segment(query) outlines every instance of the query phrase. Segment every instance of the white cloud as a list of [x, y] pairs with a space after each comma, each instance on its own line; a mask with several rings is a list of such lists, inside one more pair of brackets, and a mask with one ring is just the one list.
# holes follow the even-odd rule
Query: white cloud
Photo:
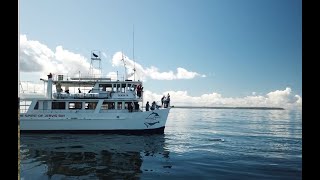
[[[68, 72], [67, 76], [79, 76], [79, 70], [82, 75], [88, 75], [90, 70], [90, 64], [86, 58], [79, 54], [74, 53], [64, 49], [62, 46], [56, 46], [55, 52], [48, 48], [46, 45], [42, 44], [38, 41], [28, 40], [26, 35], [20, 35], [20, 72], [40, 72], [42, 78], [46, 78], [46, 75], [50, 72], [54, 74], [64, 74]], [[99, 71], [94, 68], [93, 73], [98, 75]]]
[[204, 94], [200, 96], [192, 96], [188, 95], [187, 91], [167, 91], [162, 94], [153, 93], [149, 91], [145, 91], [144, 94], [145, 101], [155, 101], [159, 103], [162, 96], [170, 92], [171, 101], [171, 105], [180, 106], [208, 106], [231, 107], [279, 107], [287, 109], [291, 109], [296, 108], [301, 109], [302, 105], [302, 98], [298, 95], [291, 94], [291, 90], [288, 86], [285, 90], [278, 90], [268, 93], [264, 96], [259, 95], [252, 95], [250, 96], [233, 98], [229, 97], [223, 97], [221, 94], [214, 92], [210, 94]]
[[282, 90], [277, 90], [273, 92], [268, 93], [267, 95], [268, 101], [273, 102], [275, 104], [281, 104], [285, 102], [288, 103], [294, 103], [300, 100], [298, 95], [294, 96], [291, 93], [291, 88], [287, 87], [285, 90], [281, 91]]
[[52, 61], [50, 60], [54, 57], [54, 53], [46, 46], [37, 41], [27, 40], [27, 39], [26, 35], [20, 35], [20, 62], [21, 66], [20, 67], [20, 71], [27, 72], [39, 72], [43, 70], [46, 65], [46, 63]]
[[[20, 72], [36, 72], [41, 73], [41, 78], [46, 78], [46, 75], [50, 72], [54, 74], [64, 74], [69, 76], [78, 77], [80, 70], [81, 76], [85, 76], [89, 75], [90, 68], [90, 64], [87, 58], [79, 54], [70, 51], [65, 49], [61, 46], [56, 47], [55, 51], [51, 50], [45, 45], [37, 41], [27, 39], [27, 35], [20, 35]], [[188, 79], [192, 79], [198, 76], [201, 77], [206, 77], [206, 75], [202, 75], [196, 72], [189, 71], [181, 67], [177, 68], [176, 72], [171, 71], [165, 72], [160, 72], [157, 68], [152, 66], [147, 68], [140, 65], [127, 57], [120, 52], [116, 52], [113, 56], [111, 63], [114, 67], [126, 65], [126, 71], [128, 79], [133, 79], [134, 72], [133, 69], [136, 68], [136, 75], [137, 79], [144, 80], [148, 78], [160, 80]], [[92, 73], [97, 76], [101, 75], [98, 69], [94, 69]], [[106, 58], [108, 57], [106, 53], [102, 52], [102, 56]], [[68, 72], [68, 74], [64, 73]], [[114, 76], [114, 72], [112, 75]]]
[[302, 106], [302, 99], [299, 95], [295, 95], [296, 100], [297, 98], [296, 103], [300, 106]]
[[171, 71], [163, 72], [159, 72], [158, 68], [154, 67], [155, 66], [147, 67], [142, 67], [139, 63], [135, 62], [127, 57], [126, 55], [121, 52], [116, 52], [113, 57], [112, 60], [112, 66], [123, 66], [125, 63], [127, 74], [127, 78], [129, 79], [133, 79], [133, 70], [135, 67], [136, 71], [136, 77], [137, 77], [142, 80], [146, 80], [147, 78], [159, 80], [165, 80], [186, 79], [192, 79], [199, 76], [200, 77], [206, 77], [206, 75], [202, 75], [196, 72], [189, 71], [181, 67], [177, 68], [176, 72]]

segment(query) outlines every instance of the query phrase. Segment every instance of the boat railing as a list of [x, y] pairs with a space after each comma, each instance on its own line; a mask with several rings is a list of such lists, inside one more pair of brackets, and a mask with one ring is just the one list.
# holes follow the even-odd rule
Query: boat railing
[[56, 99], [92, 99], [97, 98], [116, 99], [142, 99], [143, 95], [143, 93], [141, 93], [141, 97], [140, 98], [136, 95], [135, 91], [120, 92], [102, 91], [98, 92], [100, 93], [76, 93], [54, 92], [53, 94], [53, 98]]
[[99, 95], [99, 93], [53, 93], [53, 98], [58, 99], [82, 99], [87, 98], [85, 99], [91, 98], [89, 99], [94, 98], [102, 98]]
[[30, 106], [32, 101], [28, 100], [24, 100], [20, 99], [19, 106], [19, 112], [22, 113], [26, 113], [28, 111], [29, 107]]
[[104, 77], [100, 75], [102, 74], [95, 74], [85, 75], [79, 74], [79, 77], [69, 76], [69, 74], [54, 74], [52, 78], [53, 81], [76, 81], [74, 80], [83, 81], [95, 81], [93, 82], [100, 81], [109, 81], [113, 80], [109, 77]]

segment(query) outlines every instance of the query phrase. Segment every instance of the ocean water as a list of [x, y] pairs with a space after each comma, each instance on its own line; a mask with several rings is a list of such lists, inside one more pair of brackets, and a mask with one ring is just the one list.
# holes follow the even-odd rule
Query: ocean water
[[26, 134], [21, 134], [21, 179], [27, 180], [58, 179], [154, 179], [203, 179], [216, 180], [273, 179], [286, 179], [291, 180], [302, 179], [302, 111], [276, 110], [214, 109], [182, 109], [174, 108], [170, 111], [164, 135], [149, 135], [81, 134], [40, 134], [36, 135]]

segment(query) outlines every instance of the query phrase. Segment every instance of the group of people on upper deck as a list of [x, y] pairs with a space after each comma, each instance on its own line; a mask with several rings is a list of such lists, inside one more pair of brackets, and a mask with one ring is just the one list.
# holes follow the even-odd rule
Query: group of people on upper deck
[[[169, 92], [166, 98], [165, 94], [161, 99], [161, 107], [166, 108], [168, 108], [170, 105], [170, 95]], [[150, 106], [149, 101], [147, 101], [146, 106], [146, 111], [149, 111], [149, 109], [152, 110], [158, 109], [160, 106], [155, 103], [157, 102], [153, 101], [151, 107]]]
[[164, 95], [163, 96], [161, 99], [162, 107], [166, 108], [169, 107], [170, 103], [170, 95], [168, 92], [167, 97]]

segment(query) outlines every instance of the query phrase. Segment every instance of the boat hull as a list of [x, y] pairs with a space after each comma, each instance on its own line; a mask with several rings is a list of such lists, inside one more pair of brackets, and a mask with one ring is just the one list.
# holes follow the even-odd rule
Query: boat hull
[[73, 133], [163, 133], [170, 108], [162, 108], [152, 111], [136, 112], [132, 112], [112, 110], [104, 112], [94, 113], [75, 111], [67, 113], [63, 113], [58, 111], [43, 112], [23, 113], [20, 116], [20, 125], [21, 133], [26, 133], [30, 132], [35, 133], [55, 133], [59, 132], [66, 133], [68, 132]]
[[19, 131], [23, 134], [33, 133], [31, 134], [56, 134], [60, 133], [73, 134], [132, 134], [136, 135], [143, 134], [163, 134], [164, 132], [165, 127], [159, 127], [161, 128], [147, 129], [128, 129], [110, 130], [21, 130]]

